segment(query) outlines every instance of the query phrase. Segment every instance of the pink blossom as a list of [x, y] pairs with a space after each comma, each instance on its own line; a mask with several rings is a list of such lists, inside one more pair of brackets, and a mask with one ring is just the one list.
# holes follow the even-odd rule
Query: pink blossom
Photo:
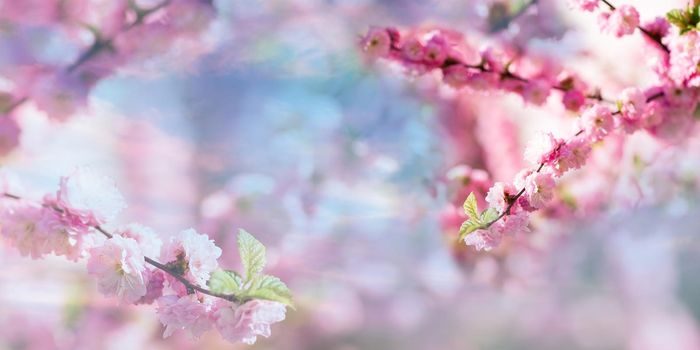
[[[657, 38], [662, 38], [664, 37], [669, 33], [670, 25], [667, 19], [663, 17], [656, 17], [652, 19], [646, 21], [641, 25], [645, 30]], [[645, 36], [645, 38], [650, 39]]]
[[20, 139], [19, 137], [21, 132], [20, 128], [16, 121], [14, 116], [10, 115], [4, 115], [0, 114], [0, 157], [8, 155], [12, 151], [19, 145]]
[[80, 223], [90, 226], [98, 225], [112, 220], [126, 205], [122, 196], [111, 179], [98, 174], [92, 168], [77, 168], [71, 175], [61, 178], [59, 187], [54, 204], [61, 209], [71, 222], [76, 224]]
[[541, 105], [546, 102], [551, 90], [550, 84], [541, 80], [537, 80], [525, 85], [522, 94], [523, 99], [527, 102], [537, 105]]
[[160, 270], [156, 269], [146, 270], [148, 283], [146, 286], [146, 294], [141, 297], [135, 304], [151, 304], [163, 295], [164, 284], [165, 280], [165, 273]]
[[162, 241], [151, 228], [136, 223], [132, 223], [125, 226], [116, 231], [114, 233], [126, 238], [132, 238], [137, 242], [144, 256], [152, 257], [156, 257], [160, 256]]
[[566, 91], [562, 97], [562, 102], [567, 110], [575, 112], [579, 111], [586, 101], [586, 96], [581, 90], [572, 90]]
[[694, 30], [692, 30], [682, 35], [676, 34], [668, 37], [664, 42], [668, 47], [670, 51], [669, 65], [670, 65], [668, 73], [670, 79], [678, 85], [682, 85], [687, 83], [691, 86], [695, 87], [700, 86], [700, 80], [695, 79], [698, 75], [698, 65], [700, 62], [700, 33]]
[[523, 197], [527, 199], [528, 204], [535, 209], [541, 209], [553, 198], [555, 186], [555, 181], [551, 174], [543, 172], [533, 172], [529, 174], [525, 173], [516, 177], [515, 185], [519, 188], [525, 189]]
[[7, 240], [9, 244], [17, 248], [22, 256], [29, 256], [34, 259], [38, 259], [51, 251], [47, 249], [47, 232], [42, 228], [41, 221], [45, 209], [39, 206], [23, 203], [15, 203], [12, 205], [7, 205], [3, 210], [1, 214], [0, 234]]
[[409, 61], [415, 62], [419, 62], [423, 60], [425, 56], [425, 48], [423, 44], [415, 37], [411, 37], [403, 43], [402, 52], [403, 58]]
[[611, 12], [602, 12], [598, 18], [598, 23], [603, 32], [620, 37], [634, 33], [635, 29], [639, 24], [639, 14], [633, 6], [625, 4], [621, 5]]
[[64, 212], [59, 212], [49, 207], [42, 211], [42, 215], [40, 223], [41, 230], [44, 230], [47, 239], [46, 244], [46, 248], [47, 252], [52, 252], [57, 255], [63, 256], [75, 262], [86, 255], [86, 237], [89, 233], [90, 227], [81, 224], [77, 224]]
[[211, 304], [206, 304], [199, 301], [195, 295], [188, 295], [180, 297], [173, 295], [166, 295], [157, 299], [158, 306], [157, 311], [160, 321], [166, 328], [162, 337], [166, 338], [173, 334], [176, 330], [187, 329], [193, 337], [198, 337], [208, 330], [212, 328], [212, 321], [209, 314], [211, 310]]
[[161, 259], [164, 263], [173, 265], [182, 270], [183, 274], [191, 281], [201, 286], [205, 286], [212, 272], [219, 266], [217, 260], [221, 255], [222, 251], [207, 235], [198, 233], [193, 229], [189, 229], [181, 232], [170, 239], [163, 248], [161, 255]]
[[586, 135], [594, 141], [600, 140], [601, 139], [612, 131], [614, 127], [614, 120], [610, 109], [599, 104], [595, 104], [584, 111], [580, 119], [580, 125]]
[[599, 4], [599, 0], [569, 0], [569, 3], [573, 6], [577, 7], [581, 10], [588, 11], [593, 11], [597, 8]]
[[495, 209], [499, 211], [499, 213], [504, 212], [508, 206], [510, 202], [510, 197], [516, 196], [517, 192], [515, 187], [511, 184], [506, 184], [502, 182], [496, 182], [489, 190], [486, 196], [486, 201], [490, 207]]
[[371, 27], [368, 32], [361, 41], [361, 45], [364, 52], [371, 57], [386, 57], [390, 52], [392, 41], [388, 31], [384, 28], [376, 27]]
[[464, 237], [464, 241], [467, 246], [473, 246], [475, 250], [480, 250], [489, 251], [499, 246], [502, 239], [502, 237], [499, 232], [489, 229], [480, 229], [471, 233]]
[[590, 154], [591, 150], [590, 142], [586, 139], [582, 137], [577, 137], [569, 141], [563, 146], [564, 150], [561, 152], [561, 156], [558, 160], [554, 170], [560, 175], [569, 170], [577, 169], [583, 166], [586, 162]]
[[119, 236], [114, 236], [101, 245], [90, 250], [90, 257], [87, 264], [88, 272], [97, 278], [99, 291], [105, 295], [117, 297], [127, 303], [134, 303], [146, 294], [148, 281], [144, 256], [136, 240]]
[[236, 307], [221, 307], [215, 314], [215, 325], [223, 337], [232, 342], [242, 342], [246, 344], [253, 344], [257, 341], [257, 336], [269, 337], [271, 333], [270, 325], [281, 321], [285, 319], [286, 308], [284, 304], [272, 301], [255, 299]]
[[543, 133], [528, 144], [525, 150], [525, 159], [534, 164], [541, 164], [550, 165], [556, 162], [567, 149], [562, 149], [565, 140], [555, 137], [550, 133]]
[[443, 37], [439, 35], [434, 35], [428, 42], [425, 47], [424, 51], [425, 59], [426, 63], [432, 66], [441, 66], [445, 61], [448, 55], [448, 48], [447, 43]]
[[626, 88], [621, 94], [620, 101], [619, 101], [621, 116], [618, 120], [618, 122], [625, 131], [629, 133], [635, 131], [639, 126], [640, 121], [644, 116], [647, 104], [645, 94], [641, 89], [635, 88]]

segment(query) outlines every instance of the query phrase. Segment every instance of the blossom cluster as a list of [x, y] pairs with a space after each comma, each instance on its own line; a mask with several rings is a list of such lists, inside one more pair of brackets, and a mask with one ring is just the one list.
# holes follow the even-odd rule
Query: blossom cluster
[[[92, 0], [71, 0], [21, 1], [5, 0], [0, 2], [0, 23], [8, 32], [11, 39], [0, 44], [0, 50], [13, 53], [0, 59], [0, 124], [0, 157], [8, 154], [19, 145], [21, 129], [20, 116], [15, 110], [23, 104], [31, 103], [53, 120], [65, 121], [87, 104], [89, 94], [99, 81], [112, 75], [120, 68], [138, 59], [143, 60], [188, 41], [197, 42], [215, 16], [215, 10], [211, 1], [197, 0], [141, 0], [137, 1], [119, 0], [105, 2]], [[76, 57], [69, 63], [49, 59], [43, 60], [31, 47], [22, 41], [29, 31], [37, 28], [58, 32], [60, 37], [65, 37], [77, 47]], [[85, 37], [91, 38], [86, 45]]]
[[469, 88], [475, 90], [499, 90], [515, 93], [522, 97], [525, 102], [537, 105], [543, 105], [554, 91], [560, 92], [562, 105], [570, 111], [578, 111], [589, 101], [602, 101], [603, 97], [572, 71], [566, 70], [550, 58], [539, 55], [526, 55], [521, 48], [502, 42], [479, 48], [469, 44], [462, 34], [442, 28], [423, 28], [404, 33], [394, 28], [372, 27], [361, 41], [362, 50], [372, 59], [383, 58], [399, 64], [412, 74], [424, 74], [435, 71], [440, 71], [444, 83], [456, 89]]
[[[660, 139], [673, 141], [681, 139], [689, 133], [699, 100], [698, 89], [699, 84], [700, 44], [696, 22], [688, 23], [688, 18], [700, 18], [687, 13], [676, 14], [677, 21], [670, 12], [669, 19], [658, 18], [640, 25], [639, 13], [633, 6], [627, 5], [616, 7], [607, 1], [574, 0], [571, 5], [585, 11], [598, 11], [601, 31], [620, 37], [639, 31], [645, 38], [651, 58], [650, 65], [657, 75], [657, 83], [645, 89], [632, 87], [624, 89], [613, 102], [603, 99], [599, 93], [589, 93], [584, 83], [573, 73], [558, 69], [555, 65], [534, 66], [532, 57], [510, 53], [507, 49], [491, 47], [477, 51], [465, 44], [461, 35], [443, 29], [415, 30], [403, 35], [395, 28], [372, 27], [361, 42], [362, 49], [371, 58], [382, 58], [399, 63], [413, 74], [421, 74], [435, 70], [440, 71], [445, 84], [457, 88], [467, 86], [473, 89], [499, 89], [519, 94], [526, 102], [537, 105], [546, 102], [552, 89], [562, 91], [562, 103], [570, 110], [582, 113], [574, 125], [577, 131], [566, 139], [550, 133], [543, 133], [525, 148], [525, 159], [534, 166], [519, 172], [511, 183], [495, 182], [486, 192], [485, 201], [488, 207], [480, 212], [474, 193], [470, 194], [464, 204], [467, 220], [462, 224], [459, 237], [467, 244], [479, 250], [490, 250], [498, 246], [503, 238], [527, 231], [530, 213], [546, 207], [556, 195], [556, 181], [569, 171], [581, 168], [591, 156], [593, 146], [612, 134], [629, 134], [642, 130]], [[696, 6], [686, 10], [700, 12], [700, 7]]]
[[186, 330], [195, 337], [215, 327], [225, 339], [235, 342], [254, 343], [257, 336], [270, 336], [270, 324], [282, 321], [285, 317], [286, 307], [291, 304], [290, 291], [277, 277], [260, 274], [265, 264], [265, 247], [244, 230], [239, 233], [239, 249], [245, 270], [243, 275], [219, 268], [218, 260], [223, 251], [206, 235], [191, 229], [184, 230], [163, 243], [154, 230], [139, 224], [125, 225], [110, 233], [102, 227], [112, 224], [115, 217], [125, 206], [124, 200], [112, 181], [89, 168], [79, 168], [69, 176], [61, 178], [60, 185], [56, 193], [46, 194], [39, 203], [18, 197], [16, 187], [8, 181], [2, 181], [3, 196], [0, 200], [0, 237], [19, 251], [21, 255], [37, 259], [49, 254], [63, 256], [74, 261], [87, 260], [87, 272], [96, 279], [98, 288], [102, 294], [115, 297], [125, 304], [156, 304], [160, 320], [166, 328], [164, 334], [165, 338], [178, 330]]

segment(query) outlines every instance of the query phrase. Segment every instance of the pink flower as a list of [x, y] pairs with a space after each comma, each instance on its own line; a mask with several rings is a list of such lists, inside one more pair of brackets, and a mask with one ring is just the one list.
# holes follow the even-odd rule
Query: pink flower
[[193, 337], [198, 337], [212, 327], [212, 322], [210, 318], [211, 304], [206, 304], [199, 301], [195, 295], [188, 295], [181, 297], [174, 295], [161, 296], [157, 301], [158, 305], [157, 311], [160, 321], [166, 328], [162, 337], [166, 338], [173, 334], [176, 330], [187, 329]]
[[524, 89], [521, 95], [525, 101], [537, 105], [541, 105], [545, 103], [549, 95], [551, 90], [551, 86], [547, 82], [539, 80], [535, 80], [529, 84], [525, 84]]
[[586, 135], [592, 139], [593, 142], [601, 139], [612, 131], [614, 127], [614, 120], [610, 109], [601, 105], [597, 104], [585, 110], [580, 119], [580, 124]]
[[42, 228], [41, 221], [45, 209], [39, 206], [23, 203], [5, 206], [1, 214], [0, 229], [0, 233], [12, 246], [16, 247], [22, 256], [29, 256], [34, 259], [38, 259], [51, 251], [47, 249], [47, 232]]
[[155, 269], [147, 270], [147, 277], [148, 283], [146, 287], [146, 294], [139, 299], [135, 304], [151, 304], [163, 295], [163, 293], [165, 278], [164, 274], [161, 270]]
[[559, 159], [566, 150], [565, 148], [563, 149], [564, 140], [559, 138], [554, 137], [551, 133], [544, 133], [528, 144], [525, 150], [525, 159], [535, 164], [539, 164], [552, 165]]
[[502, 237], [499, 232], [488, 229], [480, 229], [471, 233], [464, 237], [464, 241], [467, 246], [473, 246], [477, 250], [489, 251], [495, 248], [501, 243]]
[[132, 238], [137, 242], [144, 256], [152, 257], [156, 257], [160, 256], [162, 242], [160, 239], [151, 228], [136, 223], [132, 223], [114, 232], [116, 234], [126, 238]]
[[21, 132], [20, 128], [15, 119], [12, 115], [4, 115], [0, 114], [0, 156], [5, 156], [15, 149], [19, 144], [20, 139], [19, 137]]
[[74, 222], [71, 217], [64, 212], [59, 212], [50, 207], [42, 211], [42, 216], [39, 225], [46, 235], [46, 251], [62, 256], [74, 261], [78, 260], [86, 255], [86, 237], [89, 233], [90, 227]]
[[629, 133], [635, 131], [639, 126], [641, 120], [644, 116], [647, 104], [645, 94], [641, 89], [635, 88], [626, 88], [621, 94], [619, 103], [621, 114], [621, 116], [618, 120], [619, 124]]
[[197, 284], [204, 287], [209, 279], [211, 272], [218, 268], [218, 264], [217, 259], [220, 257], [222, 252], [207, 235], [197, 233], [194, 229], [188, 229], [172, 237], [170, 241], [164, 245], [161, 255], [161, 260], [167, 264], [172, 265], [185, 275], [185, 277]]
[[384, 28], [376, 27], [372, 27], [361, 41], [361, 45], [364, 52], [371, 57], [384, 57], [388, 56], [391, 48], [392, 41], [388, 31]]
[[700, 80], [695, 79], [698, 75], [698, 65], [700, 62], [700, 35], [696, 30], [692, 30], [682, 35], [677, 35], [670, 36], [664, 41], [670, 51], [669, 65], [670, 65], [668, 73], [670, 79], [678, 85], [682, 85], [686, 83], [694, 87], [700, 86]]
[[593, 11], [597, 8], [599, 4], [599, 0], [569, 0], [569, 3], [574, 6], [579, 8], [580, 10], [589, 11]]
[[528, 204], [535, 209], [541, 209], [553, 198], [555, 186], [555, 181], [551, 174], [540, 172], [531, 172], [529, 175], [527, 170], [525, 173], [516, 177], [516, 187], [525, 189], [523, 197], [527, 199]]
[[[662, 38], [664, 37], [669, 33], [670, 25], [667, 19], [663, 17], [655, 17], [654, 19], [648, 20], [643, 23], [642, 27], [648, 32], [657, 38]], [[645, 34], [644, 38], [650, 40]]]
[[577, 169], [583, 166], [589, 157], [591, 151], [591, 147], [589, 141], [582, 137], [577, 137], [565, 143], [565, 145], [561, 148], [565, 149], [561, 153], [561, 157], [559, 158], [555, 167], [558, 176], [569, 170]]
[[134, 239], [114, 236], [101, 245], [90, 250], [90, 257], [87, 264], [88, 273], [97, 277], [99, 291], [105, 295], [117, 297], [125, 303], [134, 303], [146, 294], [147, 290], [148, 277], [143, 254], [138, 244]]
[[445, 61], [448, 55], [448, 48], [447, 43], [443, 37], [439, 35], [434, 35], [428, 42], [425, 47], [424, 52], [425, 60], [427, 64], [434, 66], [441, 66]]
[[403, 58], [411, 62], [418, 62], [423, 60], [425, 56], [425, 48], [421, 42], [415, 37], [411, 37], [403, 44], [402, 48], [402, 52]]
[[286, 308], [284, 304], [272, 301], [255, 299], [247, 302], [237, 307], [221, 307], [215, 314], [215, 326], [226, 340], [233, 342], [242, 342], [246, 344], [253, 344], [257, 341], [257, 336], [269, 337], [271, 333], [270, 325], [285, 319]]
[[567, 110], [575, 112], [579, 111], [586, 101], [586, 96], [582, 91], [574, 89], [575, 90], [570, 90], [565, 92], [562, 98], [562, 102]]
[[81, 223], [85, 225], [92, 226], [102, 224], [113, 219], [126, 205], [122, 196], [111, 179], [100, 175], [90, 168], [77, 168], [69, 177], [61, 177], [59, 189], [57, 193], [55, 203], [51, 203], [62, 209], [69, 220], [74, 223]]
[[639, 14], [633, 6], [624, 4], [616, 8], [612, 13], [608, 12], [602, 12], [598, 18], [598, 23], [603, 32], [614, 35], [617, 37], [623, 37], [621, 36], [632, 34], [640, 23]]
[[510, 201], [510, 197], [514, 197], [517, 193], [516, 188], [511, 184], [506, 184], [502, 182], [496, 182], [489, 190], [485, 198], [490, 207], [496, 209], [500, 213], [504, 212], [508, 206]]

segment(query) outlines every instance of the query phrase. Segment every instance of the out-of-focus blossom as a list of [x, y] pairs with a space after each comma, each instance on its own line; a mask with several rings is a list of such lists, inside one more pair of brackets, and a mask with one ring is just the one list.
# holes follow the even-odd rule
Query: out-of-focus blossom
[[636, 9], [636, 8], [630, 5], [625, 4], [621, 5], [611, 12], [602, 12], [599, 14], [598, 21], [600, 27], [603, 32], [620, 37], [634, 33], [635, 30], [639, 24], [639, 14]]
[[223, 337], [232, 342], [242, 342], [246, 344], [254, 344], [258, 336], [269, 337], [271, 333], [270, 325], [274, 323], [280, 322], [285, 319], [286, 309], [285, 305], [277, 302], [264, 300], [251, 300], [239, 306], [229, 307], [221, 307], [215, 314], [216, 321], [215, 325]]
[[212, 328], [212, 321], [210, 315], [211, 307], [211, 303], [206, 304], [199, 301], [194, 294], [180, 297], [175, 295], [166, 295], [157, 299], [158, 306], [157, 310], [160, 321], [166, 328], [163, 334], [164, 339], [171, 336], [175, 331], [185, 329], [194, 337], [198, 337], [208, 330]]

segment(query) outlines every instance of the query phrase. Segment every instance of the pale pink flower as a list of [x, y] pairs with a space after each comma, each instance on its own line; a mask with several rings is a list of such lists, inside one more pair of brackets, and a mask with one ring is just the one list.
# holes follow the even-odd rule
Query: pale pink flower
[[586, 139], [582, 137], [577, 137], [567, 142], [562, 148], [564, 149], [555, 167], [555, 171], [560, 175], [569, 170], [577, 169], [583, 166], [589, 157], [591, 150], [590, 142]]
[[99, 246], [91, 249], [87, 265], [88, 273], [97, 277], [99, 291], [105, 295], [117, 297], [125, 303], [134, 303], [146, 294], [147, 290], [148, 277], [143, 253], [135, 239], [118, 236], [114, 236]]
[[519, 188], [524, 188], [525, 190], [523, 197], [527, 198], [528, 204], [536, 209], [541, 209], [553, 198], [555, 186], [555, 182], [552, 175], [544, 172], [534, 172], [524, 177], [521, 181], [520, 179], [516, 181], [516, 186]]
[[570, 5], [574, 6], [580, 9], [580, 10], [589, 11], [593, 11], [598, 7], [599, 3], [600, 0], [569, 0]]
[[188, 295], [180, 297], [173, 295], [161, 296], [157, 301], [158, 305], [157, 311], [160, 321], [166, 328], [162, 337], [166, 338], [173, 334], [176, 330], [187, 329], [193, 337], [198, 337], [208, 330], [212, 328], [212, 321], [210, 316], [211, 304], [200, 302], [195, 295]]
[[284, 304], [272, 301], [255, 299], [236, 307], [221, 307], [215, 314], [215, 325], [217, 329], [226, 340], [233, 342], [242, 342], [246, 344], [253, 344], [257, 341], [257, 336], [269, 337], [271, 333], [270, 325], [281, 321], [285, 319], [286, 307]]
[[496, 182], [489, 190], [485, 198], [490, 207], [495, 209], [499, 211], [499, 213], [504, 212], [509, 204], [509, 197], [515, 196], [517, 192], [516, 188], [511, 184], [506, 184], [502, 182]]
[[4, 207], [0, 215], [0, 233], [12, 246], [16, 247], [22, 256], [29, 256], [34, 259], [38, 259], [51, 251], [47, 247], [47, 232], [43, 228], [41, 224], [43, 213], [45, 209], [39, 206], [26, 203], [13, 203]]
[[21, 129], [17, 123], [14, 116], [10, 115], [0, 115], [0, 156], [4, 156], [8, 154], [12, 151], [18, 146], [19, 146]]
[[568, 150], [562, 147], [564, 143], [564, 139], [556, 138], [552, 133], [542, 133], [528, 144], [525, 150], [525, 159], [534, 164], [540, 164], [551, 165], [557, 162], [557, 160]]
[[151, 228], [135, 223], [131, 223], [115, 231], [115, 234], [128, 238], [134, 239], [138, 244], [144, 256], [152, 257], [156, 257], [160, 256], [162, 241]]
[[59, 212], [50, 207], [42, 211], [42, 215], [40, 223], [41, 230], [46, 231], [46, 250], [60, 256], [64, 256], [71, 260], [76, 261], [85, 256], [86, 256], [86, 237], [89, 233], [90, 227], [75, 222], [72, 217], [63, 212]]
[[608, 108], [599, 104], [595, 104], [584, 111], [580, 119], [580, 125], [588, 137], [589, 136], [594, 142], [601, 139], [612, 131], [614, 127], [614, 120], [612, 115], [612, 111]]
[[361, 41], [361, 45], [364, 52], [371, 57], [386, 57], [390, 52], [392, 41], [388, 31], [384, 28], [378, 27], [371, 27], [368, 32]]
[[91, 226], [98, 225], [112, 220], [126, 205], [122, 196], [111, 179], [98, 174], [92, 168], [78, 168], [72, 174], [67, 177], [62, 177], [60, 181], [60, 186], [56, 198], [55, 205], [65, 212], [71, 221], [76, 221]]
[[622, 91], [619, 103], [621, 115], [618, 119], [618, 122], [625, 131], [629, 133], [633, 132], [639, 128], [639, 124], [645, 113], [647, 104], [644, 92], [638, 88], [628, 88]]
[[537, 80], [529, 84], [525, 84], [524, 89], [521, 95], [525, 101], [536, 105], [540, 105], [544, 104], [549, 96], [551, 89], [550, 83], [541, 80]]
[[670, 51], [669, 65], [670, 65], [668, 72], [669, 78], [678, 85], [688, 84], [695, 87], [700, 86], [700, 80], [695, 79], [698, 75], [698, 65], [700, 62], [700, 33], [694, 30], [692, 30], [682, 35], [676, 34], [666, 37], [665, 43], [668, 47]]
[[467, 246], [472, 246], [479, 251], [483, 250], [485, 251], [489, 251], [497, 247], [500, 243], [502, 239], [502, 235], [498, 232], [487, 229], [480, 229], [471, 233], [464, 237], [464, 241]]
[[598, 18], [598, 23], [603, 32], [620, 37], [634, 33], [634, 32], [640, 21], [639, 14], [633, 6], [625, 4], [620, 6], [611, 12], [602, 12]]
[[167, 264], [174, 264], [183, 268], [185, 277], [197, 284], [201, 286], [205, 286], [210, 277], [211, 272], [218, 268], [218, 264], [217, 260], [221, 255], [222, 251], [207, 235], [198, 233], [193, 229], [188, 229], [172, 237], [170, 241], [164, 245], [161, 255], [161, 260]]

